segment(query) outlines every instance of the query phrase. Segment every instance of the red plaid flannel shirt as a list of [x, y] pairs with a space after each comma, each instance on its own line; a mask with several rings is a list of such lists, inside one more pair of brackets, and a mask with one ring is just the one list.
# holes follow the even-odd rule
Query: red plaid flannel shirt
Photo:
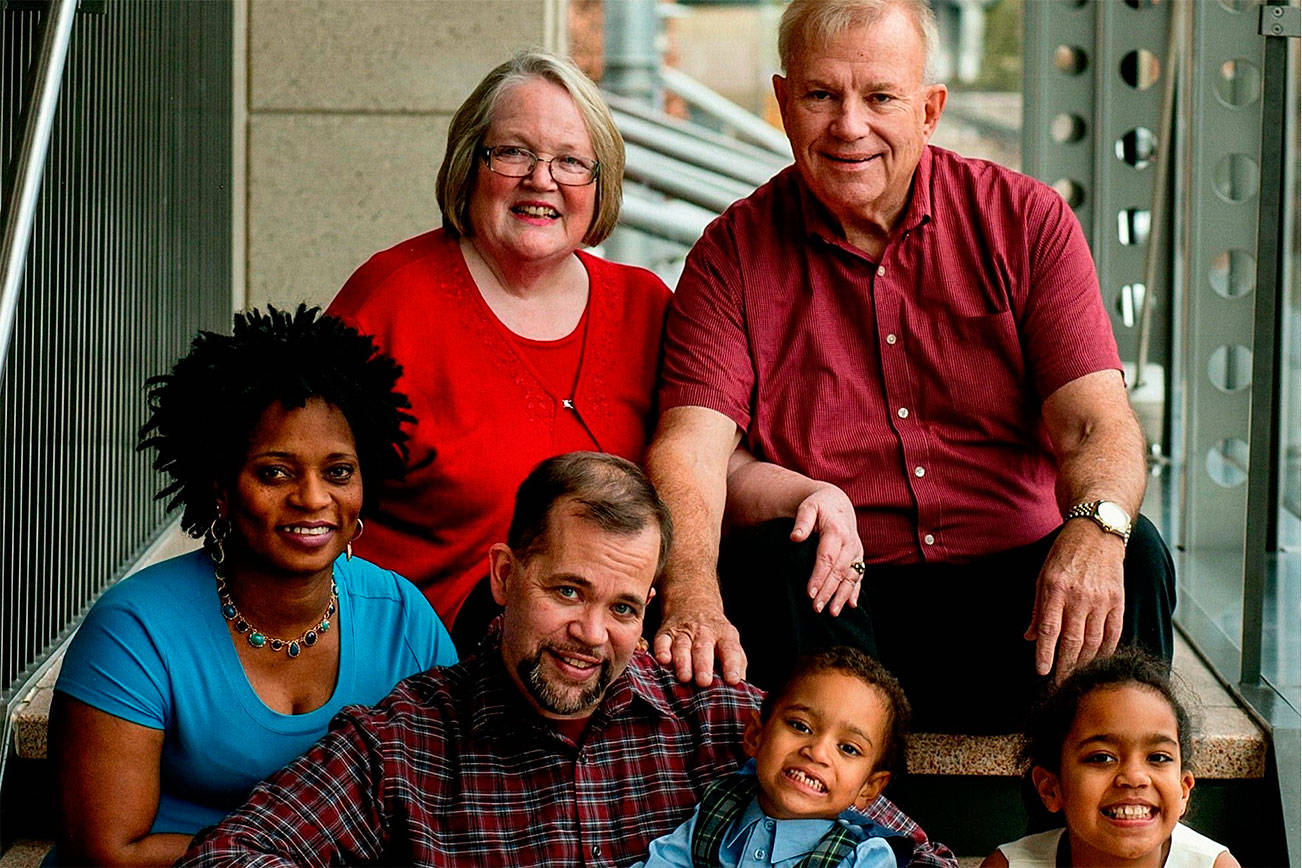
[[[536, 865], [626, 865], [645, 856], [650, 841], [673, 830], [690, 815], [707, 782], [738, 768], [744, 725], [762, 695], [751, 686], [727, 687], [717, 680], [707, 689], [680, 684], [648, 655], [637, 654], [624, 674], [614, 681], [577, 745], [534, 712], [506, 673], [495, 646], [460, 664], [407, 678], [376, 708], [349, 707], [336, 716], [329, 733], [301, 758], [256, 787], [247, 803], [217, 827], [199, 836], [179, 866], [319, 866], [345, 864], [517, 866]], [[913, 836], [918, 843], [914, 865], [956, 866], [951, 852], [928, 841], [921, 829], [883, 798], [869, 812], [879, 823]]]

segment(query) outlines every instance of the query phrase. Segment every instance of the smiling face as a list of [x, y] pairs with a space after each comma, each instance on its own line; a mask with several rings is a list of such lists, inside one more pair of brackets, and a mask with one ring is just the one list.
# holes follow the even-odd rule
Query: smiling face
[[311, 398], [302, 408], [286, 409], [277, 401], [264, 411], [252, 435], [249, 448], [232, 489], [218, 496], [219, 509], [232, 523], [231, 549], [237, 568], [267, 573], [300, 576], [328, 574], [334, 561], [355, 534], [362, 501], [362, 479], [353, 436], [343, 412], [319, 398]]
[[907, 201], [914, 170], [942, 112], [947, 95], [944, 85], [923, 85], [925, 55], [924, 42], [906, 13], [891, 7], [875, 23], [848, 28], [821, 45], [808, 46], [794, 55], [786, 76], [774, 76], [773, 82], [784, 125], [799, 170], [812, 191], [839, 221], [852, 243], [863, 233], [884, 238]]
[[573, 500], [563, 500], [552, 506], [544, 546], [521, 563], [504, 543], [495, 545], [490, 552], [491, 587], [496, 601], [505, 607], [501, 652], [509, 674], [541, 715], [551, 718], [581, 718], [591, 714], [600, 703], [609, 684], [624, 671], [636, 647], [659, 558], [660, 536], [654, 523], [631, 535], [604, 531], [582, 516]]
[[889, 771], [875, 770], [887, 735], [888, 711], [881, 691], [850, 674], [835, 670], [822, 670], [799, 679], [773, 709], [767, 721], [753, 720], [743, 740], [748, 754], [754, 757], [760, 786], [759, 802], [766, 815], [778, 819], [834, 818], [851, 805], [876, 798], [889, 780]]
[[1185, 809], [1194, 780], [1191, 773], [1183, 770], [1176, 719], [1169, 703], [1155, 690], [1135, 684], [1097, 689], [1082, 698], [1072, 727], [1063, 743], [1060, 772], [1056, 775], [1038, 766], [1032, 770], [1033, 781], [1048, 810], [1065, 812], [1073, 864], [1156, 866], [1163, 864], [1172, 831]]
[[[545, 164], [539, 161], [530, 175], [516, 179], [493, 173], [481, 159], [477, 166], [468, 210], [474, 243], [481, 254], [509, 267], [519, 264], [546, 265], [557, 263], [578, 249], [594, 218], [597, 184], [580, 186], [557, 185]], [[544, 159], [566, 154], [596, 161], [596, 155], [579, 110], [567, 92], [558, 85], [541, 78], [531, 78], [509, 86], [500, 94], [482, 143], [486, 147], [515, 145], [529, 150]]]

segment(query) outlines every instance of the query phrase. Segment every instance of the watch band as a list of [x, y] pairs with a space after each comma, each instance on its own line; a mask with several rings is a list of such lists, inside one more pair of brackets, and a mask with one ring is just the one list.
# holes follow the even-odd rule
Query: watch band
[[[1119, 505], [1101, 499], [1078, 503], [1071, 507], [1064, 515], [1064, 521], [1076, 518], [1087, 518], [1095, 522], [1104, 532], [1113, 534], [1122, 538], [1123, 545], [1128, 544], [1133, 525], [1129, 517]], [[1124, 524], [1118, 525], [1107, 521], [1100, 515], [1100, 507], [1105, 504], [1121, 513]]]

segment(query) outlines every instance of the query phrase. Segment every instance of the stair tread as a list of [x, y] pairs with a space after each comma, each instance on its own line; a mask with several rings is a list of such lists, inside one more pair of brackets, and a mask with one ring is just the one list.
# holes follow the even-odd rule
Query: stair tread
[[52, 846], [53, 842], [33, 839], [22, 839], [17, 841], [0, 856], [0, 868], [38, 868], [45, 856]]
[[[1265, 776], [1267, 745], [1260, 729], [1220, 684], [1182, 638], [1177, 635], [1174, 665], [1189, 692], [1201, 702], [1200, 725], [1202, 736], [1195, 744], [1194, 764], [1199, 777], [1213, 779], [1253, 779]], [[1017, 762], [1018, 735], [977, 735], [916, 733], [911, 736], [908, 751], [908, 768], [911, 774], [938, 775], [1015, 776], [1021, 774]], [[31, 696], [15, 711], [15, 747], [20, 758], [43, 759], [47, 754], [47, 729], [50, 701], [58, 669], [57, 664], [42, 678]]]

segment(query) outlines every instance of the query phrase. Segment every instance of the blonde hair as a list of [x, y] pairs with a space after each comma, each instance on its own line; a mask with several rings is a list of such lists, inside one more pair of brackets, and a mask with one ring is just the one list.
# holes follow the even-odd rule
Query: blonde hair
[[927, 0], [792, 0], [783, 14], [779, 26], [778, 50], [783, 74], [789, 70], [797, 54], [812, 47], [823, 45], [847, 29], [874, 24], [892, 8], [898, 8], [910, 17], [922, 42], [924, 54], [923, 84], [930, 83], [934, 77], [932, 58], [937, 42], [935, 14]]
[[479, 152], [501, 95], [510, 87], [533, 78], [543, 79], [559, 86], [570, 95], [583, 120], [599, 165], [596, 181], [597, 191], [593, 219], [583, 239], [585, 245], [600, 244], [611, 232], [617, 223], [622, 197], [622, 179], [624, 167], [624, 144], [609, 110], [594, 83], [571, 62], [540, 50], [525, 50], [489, 72], [455, 113], [451, 121], [444, 158], [437, 176], [436, 194], [445, 230], [456, 237], [474, 235], [469, 218], [470, 200], [480, 161]]

